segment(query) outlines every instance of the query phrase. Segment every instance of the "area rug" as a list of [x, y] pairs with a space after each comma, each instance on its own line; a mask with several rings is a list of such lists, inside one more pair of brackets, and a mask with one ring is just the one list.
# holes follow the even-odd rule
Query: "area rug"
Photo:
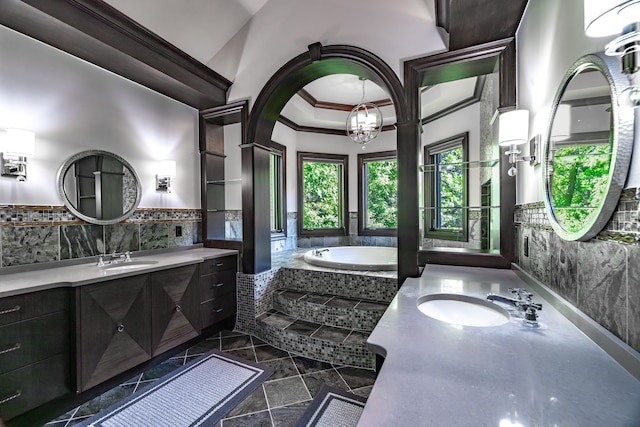
[[354, 427], [356, 426], [364, 408], [366, 402], [365, 398], [347, 392], [342, 390], [324, 385], [307, 408], [302, 416], [295, 425], [295, 427]]
[[147, 426], [160, 427], [213, 426], [257, 388], [275, 372], [273, 368], [264, 366], [213, 350], [157, 380], [146, 388], [113, 405], [80, 424], [84, 427], [140, 427]]

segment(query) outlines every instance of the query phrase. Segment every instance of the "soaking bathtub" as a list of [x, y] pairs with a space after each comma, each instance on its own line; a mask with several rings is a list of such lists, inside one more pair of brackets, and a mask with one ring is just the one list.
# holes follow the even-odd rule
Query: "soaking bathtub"
[[333, 247], [312, 249], [304, 254], [304, 261], [313, 265], [337, 269], [374, 271], [383, 270], [397, 270], [397, 248], [393, 247], [363, 246], [341, 246], [339, 247]]

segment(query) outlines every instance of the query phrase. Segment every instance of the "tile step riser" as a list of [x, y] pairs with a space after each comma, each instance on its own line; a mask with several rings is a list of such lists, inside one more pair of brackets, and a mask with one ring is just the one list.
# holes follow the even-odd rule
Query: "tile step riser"
[[260, 339], [278, 348], [310, 358], [339, 365], [345, 365], [363, 368], [375, 368], [375, 355], [367, 349], [366, 344], [352, 343], [338, 343], [327, 340], [299, 334], [281, 329], [258, 320], [256, 323], [256, 336]]
[[345, 308], [335, 307], [296, 300], [278, 294], [274, 294], [273, 308], [294, 317], [311, 322], [342, 328], [366, 331], [371, 332], [382, 316], [383, 312], [366, 310], [360, 310], [356, 308]]

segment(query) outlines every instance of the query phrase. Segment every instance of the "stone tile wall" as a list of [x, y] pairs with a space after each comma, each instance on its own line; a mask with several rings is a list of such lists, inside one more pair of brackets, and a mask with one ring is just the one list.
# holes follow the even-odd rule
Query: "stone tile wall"
[[617, 208], [606, 228], [593, 239], [586, 242], [565, 241], [556, 235], [550, 225], [542, 202], [517, 206], [515, 214], [516, 232], [516, 263], [636, 350], [640, 351], [640, 253], [639, 210], [640, 192], [636, 189], [627, 189], [623, 193]]
[[110, 225], [99, 225], [89, 224], [76, 218], [62, 206], [42, 206], [0, 205], [0, 268], [6, 267], [97, 256], [103, 253], [159, 249], [191, 245], [202, 242], [201, 221], [201, 211], [196, 209], [139, 209], [128, 219], [121, 223]]

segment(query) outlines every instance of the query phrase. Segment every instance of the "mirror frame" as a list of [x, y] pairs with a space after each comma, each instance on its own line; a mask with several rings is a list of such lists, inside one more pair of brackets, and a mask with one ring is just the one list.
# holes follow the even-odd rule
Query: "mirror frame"
[[[58, 170], [56, 179], [58, 192], [66, 208], [76, 217], [83, 220], [88, 223], [100, 225], [104, 225], [115, 224], [123, 221], [130, 217], [136, 210], [140, 202], [142, 190], [141, 186], [140, 179], [135, 170], [125, 159], [113, 153], [101, 150], [93, 149], [80, 152], [71, 156], [62, 164]], [[116, 218], [107, 220], [99, 219], [85, 215], [73, 206], [65, 194], [64, 183], [64, 177], [71, 166], [77, 161], [83, 158], [95, 155], [107, 156], [119, 161], [130, 170], [136, 181], [136, 199], [131, 208], [125, 212], [120, 216]]]
[[[565, 240], [574, 241], [587, 241], [596, 236], [606, 225], [609, 221], [618, 204], [619, 198], [627, 178], [634, 141], [634, 108], [618, 106], [618, 101], [620, 93], [629, 86], [629, 80], [619, 69], [619, 64], [616, 58], [607, 56], [601, 52], [583, 56], [573, 63], [563, 78], [554, 97], [547, 127], [542, 161], [543, 169], [542, 173], [545, 209], [552, 227], [556, 234]], [[609, 187], [606, 196], [600, 201], [597, 214], [590, 217], [579, 231], [567, 231], [557, 219], [555, 214], [551, 192], [549, 164], [552, 158], [550, 141], [554, 117], [563, 95], [567, 87], [575, 76], [587, 68], [594, 68], [601, 72], [608, 82], [612, 101], [613, 132], [611, 162], [608, 177]]]

